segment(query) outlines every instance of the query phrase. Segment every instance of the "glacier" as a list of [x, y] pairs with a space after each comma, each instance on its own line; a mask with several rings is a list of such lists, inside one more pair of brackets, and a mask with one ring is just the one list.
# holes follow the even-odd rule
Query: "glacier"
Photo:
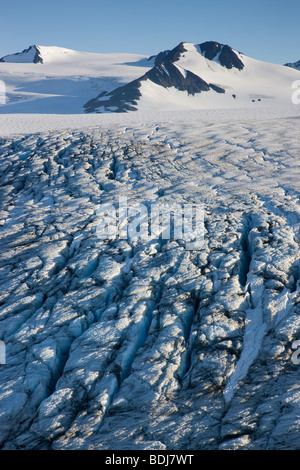
[[[293, 361], [294, 345], [300, 337], [300, 288], [299, 118], [294, 116], [229, 119], [187, 118], [181, 113], [182, 119], [151, 119], [138, 122], [116, 118], [83, 129], [69, 127], [32, 132], [4, 133], [0, 139], [1, 173], [1, 282], [0, 339], [5, 348], [5, 360], [0, 363], [0, 445], [2, 450], [119, 450], [243, 450], [300, 449], [300, 424], [299, 365]], [[121, 196], [127, 198], [129, 205], [159, 203], [204, 205], [204, 244], [198, 249], [188, 251], [180, 240], [100, 239], [97, 235], [97, 208], [100, 203], [110, 203]]]

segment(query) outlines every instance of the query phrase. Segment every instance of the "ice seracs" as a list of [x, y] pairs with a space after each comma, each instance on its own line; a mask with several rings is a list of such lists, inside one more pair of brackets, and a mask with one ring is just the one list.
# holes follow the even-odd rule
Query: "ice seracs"
[[[299, 234], [300, 222], [299, 189], [299, 118], [226, 120], [182, 118], [170, 113], [169, 119], [127, 124], [125, 119], [139, 114], [132, 113], [106, 127], [99, 125], [89, 129], [65, 130], [0, 138], [2, 200], [0, 254], [0, 340], [6, 345], [6, 364], [0, 364], [0, 446], [2, 450], [17, 449], [66, 450], [70, 449], [185, 450], [239, 449], [248, 450], [295, 449], [299, 447], [299, 364], [293, 363], [293, 346], [300, 336]], [[204, 204], [204, 242], [200, 249], [186, 250], [182, 240], [157, 238], [149, 242], [129, 237], [106, 239], [97, 237], [98, 204], [115, 202], [126, 195], [129, 209], [141, 204]]]

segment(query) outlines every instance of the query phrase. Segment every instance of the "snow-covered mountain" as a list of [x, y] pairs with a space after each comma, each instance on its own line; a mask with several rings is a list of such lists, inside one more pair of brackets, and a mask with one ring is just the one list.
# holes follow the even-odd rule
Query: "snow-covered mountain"
[[300, 77], [296, 62], [293, 68], [264, 62], [248, 57], [226, 45], [213, 41], [209, 41], [199, 44], [182, 42], [171, 50], [166, 50], [151, 56], [135, 54], [105, 54], [82, 52], [55, 46], [32, 45], [21, 52], [4, 56], [0, 61], [0, 80], [6, 85], [6, 104], [0, 107], [0, 114], [14, 113], [69, 114], [125, 112], [139, 110], [149, 112], [182, 110], [251, 108], [269, 106], [283, 106], [291, 104], [291, 83]]
[[40, 46], [32, 45], [28, 47], [30, 48], [25, 49], [21, 52], [8, 55], [4, 56], [5, 57], [0, 58], [0, 62], [17, 63], [43, 63], [44, 61], [42, 51]]
[[104, 92], [88, 102], [85, 106], [86, 112], [123, 112], [135, 110], [156, 109], [175, 109], [222, 108], [244, 106], [248, 106], [255, 102], [270, 104], [282, 104], [290, 101], [290, 87], [293, 80], [299, 78], [299, 74], [283, 66], [267, 63], [250, 58], [226, 45], [211, 41], [200, 44], [181, 43], [172, 50], [162, 52], [148, 60], [154, 66], [137, 79], [112, 91]]
[[[89, 62], [95, 62], [101, 65], [101, 54], [95, 54], [86, 52], [82, 52], [57, 46], [48, 46], [32, 45], [21, 52], [16, 53], [2, 57], [0, 62], [13, 63], [18, 63], [22, 64], [26, 63], [41, 64], [54, 64], [62, 63], [65, 65], [75, 63], [77, 67], [87, 65], [84, 63], [87, 58]], [[133, 58], [140, 57], [134, 55]]]
[[287, 63], [284, 65], [292, 68], [293, 68], [297, 70], [300, 70], [300, 59], [299, 61], [292, 63]]
[[4, 56], [0, 60], [0, 62], [13, 63], [28, 63], [39, 64], [62, 62], [67, 62], [72, 61], [75, 57], [75, 61], [79, 59], [78, 54], [80, 55], [81, 53], [74, 50], [64, 48], [55, 46], [48, 46], [32, 45], [20, 52]]
[[[101, 92], [111, 90], [138, 77], [147, 70], [143, 61], [147, 62], [148, 56], [126, 53], [118, 53], [106, 54], [82, 52], [54, 46], [47, 46], [34, 45], [19, 53], [8, 55], [2, 58], [0, 62], [0, 80], [6, 84], [6, 104], [0, 107], [0, 113], [28, 113], [51, 114], [82, 114], [84, 104], [90, 99]], [[152, 67], [150, 62], [148, 68]]]

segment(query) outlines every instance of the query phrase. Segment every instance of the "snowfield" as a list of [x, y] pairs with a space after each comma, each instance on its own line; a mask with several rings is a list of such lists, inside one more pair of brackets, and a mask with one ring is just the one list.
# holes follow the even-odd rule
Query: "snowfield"
[[[199, 45], [191, 43], [181, 43], [170, 51], [165, 51], [151, 57], [135, 54], [104, 54], [83, 52], [52, 46], [32, 46], [20, 53], [9, 55], [0, 59], [0, 116], [12, 114], [37, 114], [33, 119], [39, 119], [39, 115], [76, 115], [86, 113], [112, 113], [136, 110], [145, 114], [150, 113], [191, 111], [232, 110], [233, 114], [249, 108], [266, 113], [272, 108], [285, 108], [291, 104], [292, 84], [300, 80], [300, 71], [292, 67], [264, 62], [248, 57], [224, 45], [210, 41]], [[1, 86], [5, 85], [5, 103], [3, 103]]]
[[[240, 110], [235, 113], [222, 110], [116, 115], [0, 115], [1, 197], [1, 288], [0, 339], [5, 343], [6, 363], [0, 365], [0, 449], [90, 449], [206, 449], [299, 449], [300, 435], [299, 366], [294, 342], [300, 339], [300, 210], [299, 191], [300, 169], [300, 106]], [[98, 204], [112, 202], [126, 196], [129, 205], [160, 203], [204, 204], [204, 245], [196, 250], [187, 250], [181, 240], [98, 239], [96, 228]]]
[[[0, 106], [0, 114], [32, 113], [37, 114], [79, 114], [83, 112], [83, 107], [86, 102], [101, 92], [109, 90], [136, 78], [147, 70], [143, 61], [145, 56], [127, 53], [103, 54], [76, 51], [59, 47], [32, 46], [24, 53], [14, 54], [3, 58], [4, 62], [0, 62], [0, 80], [5, 83], [6, 91], [6, 106]], [[36, 53], [43, 63], [32, 63]]]

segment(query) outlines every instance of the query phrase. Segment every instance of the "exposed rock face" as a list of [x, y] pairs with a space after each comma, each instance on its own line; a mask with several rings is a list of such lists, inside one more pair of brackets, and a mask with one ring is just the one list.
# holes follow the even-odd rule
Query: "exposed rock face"
[[152, 82], [157, 84], [166, 88], [172, 87], [176, 82], [176, 88], [181, 91], [186, 91], [193, 96], [196, 93], [200, 93], [203, 91], [209, 91], [210, 87], [206, 82], [196, 75], [189, 71], [182, 72], [169, 60], [165, 59], [165, 60], [154, 68], [149, 71], [146, 75]]
[[166, 50], [166, 51], [161, 52], [155, 56], [155, 65], [157, 65], [161, 63], [161, 61], [162, 63], [164, 59], [170, 52], [170, 50]]
[[238, 68], [236, 69], [241, 70], [244, 68], [244, 64], [230, 46], [211, 41], [209, 41], [199, 45], [201, 51], [207, 59], [212, 60], [217, 59], [221, 65], [229, 69], [234, 68]]
[[[293, 360], [293, 343], [300, 338], [299, 255], [299, 147], [295, 139], [299, 134], [299, 120], [283, 119], [271, 122], [221, 123], [142, 124], [133, 128], [73, 132], [65, 131], [0, 140], [3, 209], [1, 219], [1, 289], [0, 338], [6, 344], [6, 365], [0, 364], [0, 441], [2, 449], [284, 449], [299, 449], [299, 364]], [[128, 205], [160, 203], [186, 203], [205, 204], [204, 244], [200, 249], [190, 251], [178, 240], [99, 239], [96, 230], [97, 222], [96, 209], [100, 203], [110, 203], [122, 196], [128, 198]]]
[[113, 91], [108, 93], [104, 92], [98, 95], [97, 97], [90, 100], [84, 105], [85, 112], [101, 112], [102, 108], [105, 111], [121, 112], [134, 111], [136, 110], [137, 101], [141, 95], [140, 88], [141, 83], [141, 79], [133, 81], [126, 85], [117, 88]]
[[20, 62], [24, 62], [24, 58], [28, 57], [28, 61], [35, 63], [43, 63], [43, 60], [39, 47], [35, 45], [33, 45], [28, 48], [23, 50], [22, 52], [13, 54], [5, 56], [0, 59], [0, 62], [12, 62], [10, 61], [17, 62], [19, 57], [20, 58]]
[[300, 60], [294, 63], [287, 63], [283, 65], [293, 68], [297, 70], [300, 70]]
[[86, 112], [101, 112], [106, 111], [123, 112], [136, 110], [137, 103], [141, 95], [140, 89], [143, 82], [148, 80], [164, 88], [169, 88], [173, 87], [180, 91], [184, 91], [191, 95], [212, 90], [218, 93], [225, 93], [224, 89], [213, 84], [209, 84], [200, 77], [188, 70], [185, 70], [176, 64], [180, 57], [186, 50], [183, 43], [181, 43], [171, 51], [165, 51], [159, 54], [155, 58], [155, 66], [140, 78], [118, 88], [112, 92], [102, 93], [95, 98], [86, 103], [84, 107]]

